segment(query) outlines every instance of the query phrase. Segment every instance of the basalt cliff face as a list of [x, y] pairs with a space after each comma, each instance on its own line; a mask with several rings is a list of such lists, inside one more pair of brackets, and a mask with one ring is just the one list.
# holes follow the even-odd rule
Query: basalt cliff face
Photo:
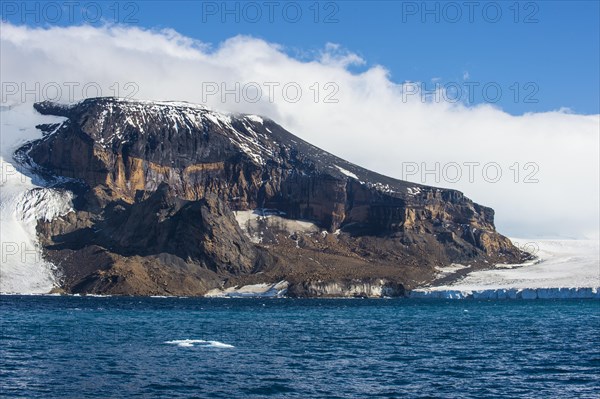
[[45, 137], [18, 149], [16, 157], [47, 179], [62, 177], [53, 188], [73, 192], [73, 211], [52, 220], [38, 220], [37, 232], [46, 258], [59, 267], [62, 288], [65, 292], [149, 295], [201, 295], [214, 288], [289, 280], [289, 294], [297, 296], [360, 295], [360, 287], [367, 287], [364, 294], [402, 295], [406, 289], [435, 280], [437, 268], [454, 263], [469, 264], [476, 269], [500, 262], [516, 263], [524, 256], [510, 241], [495, 231], [493, 210], [473, 202], [457, 191], [424, 186], [383, 176], [349, 163], [296, 137], [271, 120], [253, 115], [226, 115], [189, 103], [135, 101], [99, 97], [68, 106], [46, 102], [34, 104], [39, 113], [67, 117], [63, 124], [39, 126]]

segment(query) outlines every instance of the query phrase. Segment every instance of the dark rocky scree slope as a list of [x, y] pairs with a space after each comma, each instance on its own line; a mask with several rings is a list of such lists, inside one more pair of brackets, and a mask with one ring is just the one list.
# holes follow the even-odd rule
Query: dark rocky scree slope
[[[436, 268], [458, 262], [472, 265], [471, 271], [500, 262], [517, 263], [525, 256], [509, 240], [495, 231], [493, 210], [472, 202], [457, 191], [424, 186], [379, 175], [334, 156], [294, 136], [273, 121], [251, 115], [225, 115], [188, 103], [131, 101], [111, 98], [92, 98], [70, 106], [46, 102], [34, 104], [39, 113], [68, 117], [62, 125], [39, 125], [45, 137], [20, 149], [20, 156], [36, 168], [36, 173], [73, 178], [57, 187], [74, 191], [73, 212], [50, 221], [38, 221], [38, 232], [46, 257], [60, 268], [65, 292], [152, 295], [201, 295], [212, 288], [263, 282], [290, 281], [289, 294], [298, 296], [328, 294], [356, 283], [384, 286], [387, 295], [402, 295], [406, 290], [435, 280]], [[315, 222], [320, 231], [296, 232], [273, 223], [259, 223], [252, 236], [236, 219], [234, 212], [247, 210], [266, 209], [287, 219], [300, 219]]]

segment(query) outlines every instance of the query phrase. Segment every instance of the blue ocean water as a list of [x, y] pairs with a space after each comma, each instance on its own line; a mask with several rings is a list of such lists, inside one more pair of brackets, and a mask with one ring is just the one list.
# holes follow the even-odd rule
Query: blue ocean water
[[2, 296], [0, 300], [0, 396], [10, 398], [250, 398], [273, 397], [308, 398], [498, 398], [600, 398], [600, 302], [592, 300], [507, 300], [501, 301], [397, 299], [391, 300], [339, 299], [200, 299], [194, 298], [70, 297]]

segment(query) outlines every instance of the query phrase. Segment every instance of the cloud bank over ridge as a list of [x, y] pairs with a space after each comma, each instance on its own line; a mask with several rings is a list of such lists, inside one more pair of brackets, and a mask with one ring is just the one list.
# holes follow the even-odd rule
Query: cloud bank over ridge
[[598, 237], [600, 115], [577, 115], [564, 110], [515, 116], [489, 105], [466, 105], [462, 102], [444, 101], [444, 96], [423, 101], [413, 83], [395, 83], [383, 66], [369, 66], [362, 72], [352, 72], [352, 66], [365, 64], [365, 60], [335, 44], [325, 44], [323, 50], [312, 57], [299, 59], [289, 55], [284, 47], [252, 37], [236, 36], [214, 47], [170, 30], [155, 31], [121, 26], [33, 28], [3, 23], [1, 27], [1, 54], [2, 106], [56, 98], [65, 101], [100, 95], [155, 100], [173, 100], [204, 103], [217, 110], [260, 114], [271, 118], [309, 142], [360, 165], [384, 174], [416, 182], [458, 189], [477, 202], [495, 208], [498, 231], [511, 236]]

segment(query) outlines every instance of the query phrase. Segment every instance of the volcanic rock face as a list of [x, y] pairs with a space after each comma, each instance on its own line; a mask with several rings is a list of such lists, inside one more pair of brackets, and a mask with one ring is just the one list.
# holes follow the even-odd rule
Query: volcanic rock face
[[[68, 117], [60, 126], [39, 126], [45, 137], [20, 149], [19, 154], [43, 175], [56, 175], [75, 179], [63, 188], [75, 192], [74, 212], [48, 222], [38, 221], [38, 232], [47, 257], [63, 269], [63, 288], [68, 291], [141, 294], [201, 294], [220, 285], [288, 280], [295, 295], [317, 295], [319, 287], [337, 287], [325, 291], [334, 292], [384, 278], [388, 292], [398, 292], [434, 278], [434, 267], [462, 261], [481, 265], [494, 262], [518, 262], [522, 255], [506, 238], [494, 231], [493, 210], [474, 203], [458, 191], [435, 188], [392, 179], [356, 166], [315, 147], [286, 131], [273, 121], [252, 115], [225, 115], [188, 103], [133, 101], [98, 97], [68, 107], [48, 102], [34, 104], [39, 113]], [[305, 220], [315, 225], [309, 233], [265, 223], [261, 231], [249, 231], [234, 215], [259, 209], [257, 218], [266, 218], [264, 210], [288, 221]]]

